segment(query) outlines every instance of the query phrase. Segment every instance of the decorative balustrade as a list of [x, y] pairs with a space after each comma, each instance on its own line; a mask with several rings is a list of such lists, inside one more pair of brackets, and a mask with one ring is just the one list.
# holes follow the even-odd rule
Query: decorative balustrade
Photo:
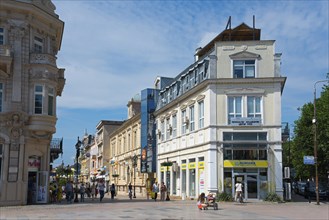
[[56, 57], [50, 54], [30, 54], [30, 63], [33, 64], [46, 64], [51, 65], [56, 67]]

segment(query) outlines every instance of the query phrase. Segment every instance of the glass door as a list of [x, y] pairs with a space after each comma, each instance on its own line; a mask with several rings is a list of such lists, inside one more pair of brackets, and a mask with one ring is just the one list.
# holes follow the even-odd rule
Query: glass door
[[[258, 186], [257, 182], [258, 176], [257, 174], [247, 174], [235, 173], [234, 176], [234, 185], [238, 182], [242, 183], [243, 189], [243, 196], [244, 200], [251, 199], [258, 199]], [[233, 195], [235, 195], [235, 187], [233, 187], [234, 193], [233, 191]]]
[[47, 203], [48, 199], [48, 172], [46, 171], [38, 171], [37, 174], [37, 186], [36, 190], [37, 194], [37, 203]]

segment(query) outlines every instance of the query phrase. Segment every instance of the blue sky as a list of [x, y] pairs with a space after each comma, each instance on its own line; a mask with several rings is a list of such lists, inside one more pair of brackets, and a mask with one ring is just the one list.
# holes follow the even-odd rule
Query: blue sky
[[[282, 96], [282, 121], [292, 123], [300, 117], [297, 108], [308, 102], [313, 102], [313, 87], [315, 82], [326, 78], [326, 74], [329, 70], [329, 21], [329, 8], [328, 1], [217, 1], [145, 1], [76, 0], [52, 0], [56, 7], [56, 12], [65, 24], [61, 49], [58, 54], [57, 64], [59, 68], [65, 68], [66, 83], [62, 96], [57, 98], [57, 131], [54, 137], [59, 138], [64, 137], [64, 155], [54, 162], [55, 167], [63, 160], [65, 164], [73, 164], [75, 153], [75, 145], [78, 136], [82, 137], [86, 130], [90, 134], [95, 134], [96, 126], [100, 120], [125, 120], [127, 116], [127, 103], [132, 97], [143, 89], [152, 87], [156, 76], [174, 77], [194, 61], [194, 53], [196, 48], [205, 45], [225, 29], [229, 16], [232, 16], [232, 28], [243, 22], [252, 27], [254, 14], [256, 19], [256, 28], [262, 29], [261, 40], [276, 40], [276, 52], [282, 53], [282, 75], [287, 76], [287, 81]], [[322, 91], [319, 84], [316, 91]]]

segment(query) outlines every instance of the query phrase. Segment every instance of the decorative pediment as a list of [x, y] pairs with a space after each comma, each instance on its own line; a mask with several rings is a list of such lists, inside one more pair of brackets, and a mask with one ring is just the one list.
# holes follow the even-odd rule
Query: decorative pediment
[[254, 94], [265, 94], [265, 90], [264, 89], [254, 88], [237, 88], [233, 89], [229, 89], [224, 91], [226, 93], [224, 94], [231, 95], [237, 95]]
[[261, 56], [258, 54], [257, 54], [250, 52], [246, 51], [243, 51], [230, 55], [231, 60], [232, 59], [261, 59]]

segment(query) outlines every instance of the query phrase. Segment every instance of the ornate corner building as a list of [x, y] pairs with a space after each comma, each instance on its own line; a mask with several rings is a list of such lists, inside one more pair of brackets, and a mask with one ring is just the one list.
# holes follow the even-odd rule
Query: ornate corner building
[[56, 56], [61, 46], [64, 24], [55, 13], [55, 7], [50, 0], [39, 1], [33, 0], [27, 0], [5, 1], [1, 0], [0, 9], [0, 205], [17, 205], [46, 202], [48, 198], [47, 187], [51, 159], [50, 148], [53, 135], [56, 131], [56, 97], [61, 96], [65, 83], [64, 70], [57, 67]]

